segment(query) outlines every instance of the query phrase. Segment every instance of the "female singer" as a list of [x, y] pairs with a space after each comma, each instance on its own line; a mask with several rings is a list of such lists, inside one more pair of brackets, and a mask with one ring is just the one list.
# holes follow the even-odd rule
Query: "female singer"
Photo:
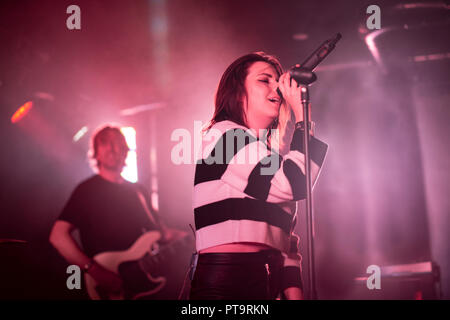
[[[220, 80], [215, 99], [215, 111], [209, 126], [203, 134], [201, 156], [196, 165], [194, 188], [194, 211], [196, 230], [196, 246], [199, 254], [190, 293], [190, 299], [273, 299], [277, 298], [302, 299], [301, 258], [298, 252], [298, 237], [292, 233], [296, 222], [296, 201], [306, 197], [303, 139], [304, 132], [303, 109], [300, 98], [300, 88], [288, 73], [283, 73], [281, 65], [275, 57], [259, 52], [240, 57], [229, 66]], [[328, 146], [312, 136], [310, 144], [311, 154], [312, 181], [316, 180]], [[291, 134], [286, 130], [289, 119], [295, 120], [295, 129]]]

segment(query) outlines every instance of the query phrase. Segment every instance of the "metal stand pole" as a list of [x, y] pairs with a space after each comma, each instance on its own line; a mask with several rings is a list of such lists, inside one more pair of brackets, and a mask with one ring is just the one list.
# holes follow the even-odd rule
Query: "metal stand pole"
[[309, 300], [317, 300], [317, 295], [315, 279], [314, 241], [314, 224], [312, 191], [311, 174], [310, 153], [309, 149], [310, 133], [311, 128], [310, 127], [309, 110], [310, 106], [309, 95], [309, 90], [308, 86], [301, 86], [301, 101], [303, 105], [303, 117], [305, 125], [304, 143], [305, 159], [306, 192], [306, 213], [307, 235], [307, 247], [308, 265], [309, 295]]
[[309, 266], [308, 270], [309, 276], [309, 286], [310, 292], [309, 297], [312, 301], [317, 299], [317, 294], [315, 280], [314, 242], [314, 220], [312, 202], [312, 195], [311, 172], [309, 148], [310, 135], [309, 102], [309, 91], [308, 86], [317, 80], [317, 78], [313, 71], [318, 64], [334, 49], [336, 44], [343, 36], [338, 32], [334, 37], [326, 41], [304, 61], [301, 65], [297, 65], [289, 70], [290, 74], [301, 87], [301, 101], [303, 105], [305, 129], [304, 139], [305, 161], [306, 191], [307, 191], [306, 204], [307, 242], [308, 240], [307, 251]]

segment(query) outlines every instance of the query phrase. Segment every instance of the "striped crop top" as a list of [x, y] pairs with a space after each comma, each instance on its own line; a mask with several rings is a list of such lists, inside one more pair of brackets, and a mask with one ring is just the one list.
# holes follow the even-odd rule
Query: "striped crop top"
[[[296, 201], [306, 198], [303, 145], [303, 130], [297, 128], [293, 135], [289, 152], [283, 157], [274, 150], [269, 150], [265, 142], [259, 138], [249, 129], [227, 120], [214, 124], [202, 137], [201, 153], [196, 162], [193, 198], [194, 215], [196, 231], [196, 246], [198, 251], [211, 247], [223, 244], [242, 242], [261, 243], [279, 250], [287, 257], [291, 252], [297, 254], [296, 237], [291, 237], [296, 219]], [[328, 147], [325, 143], [312, 136], [310, 144], [312, 177], [313, 185], [317, 178]], [[297, 264], [287, 259], [284, 265]]]

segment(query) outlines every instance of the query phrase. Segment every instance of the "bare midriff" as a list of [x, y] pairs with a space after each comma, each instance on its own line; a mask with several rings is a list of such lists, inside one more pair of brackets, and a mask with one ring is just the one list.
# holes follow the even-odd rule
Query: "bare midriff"
[[259, 243], [243, 242], [241, 243], [233, 243], [225, 244], [207, 248], [202, 250], [199, 252], [200, 254], [205, 253], [222, 253], [245, 252], [257, 252], [274, 248], [264, 244]]

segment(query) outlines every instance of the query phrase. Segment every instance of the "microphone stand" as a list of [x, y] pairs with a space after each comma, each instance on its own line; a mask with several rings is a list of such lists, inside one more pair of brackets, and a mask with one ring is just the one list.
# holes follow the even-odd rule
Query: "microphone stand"
[[310, 152], [309, 148], [310, 134], [310, 121], [309, 117], [310, 113], [309, 110], [310, 108], [309, 91], [308, 85], [301, 87], [301, 101], [303, 105], [303, 117], [305, 125], [304, 141], [305, 163], [306, 187], [306, 213], [307, 235], [307, 254], [308, 258], [309, 290], [310, 288], [309, 297], [310, 300], [317, 300], [317, 295], [315, 279], [315, 270], [314, 247], [314, 220], [312, 202], [311, 166], [310, 161]]
[[307, 68], [297, 67], [290, 70], [291, 77], [293, 77], [301, 87], [301, 102], [303, 106], [303, 120], [305, 124], [304, 143], [305, 166], [306, 186], [306, 213], [307, 235], [308, 276], [309, 286], [309, 300], [317, 300], [317, 293], [315, 279], [314, 241], [314, 224], [312, 191], [311, 174], [310, 151], [309, 146], [310, 136], [310, 111], [309, 113], [310, 105], [309, 88], [308, 86], [318, 79], [315, 74]]
[[301, 65], [297, 65], [289, 70], [290, 74], [301, 87], [301, 100], [303, 107], [303, 117], [305, 125], [304, 141], [305, 163], [306, 189], [306, 213], [307, 235], [308, 276], [309, 284], [309, 296], [310, 300], [317, 300], [317, 293], [315, 279], [314, 241], [314, 223], [312, 191], [310, 153], [309, 147], [310, 135], [310, 126], [309, 111], [310, 107], [309, 90], [308, 86], [318, 79], [313, 71], [318, 64], [334, 49], [336, 44], [343, 36], [338, 32], [334, 37], [326, 41], [304, 61]]

